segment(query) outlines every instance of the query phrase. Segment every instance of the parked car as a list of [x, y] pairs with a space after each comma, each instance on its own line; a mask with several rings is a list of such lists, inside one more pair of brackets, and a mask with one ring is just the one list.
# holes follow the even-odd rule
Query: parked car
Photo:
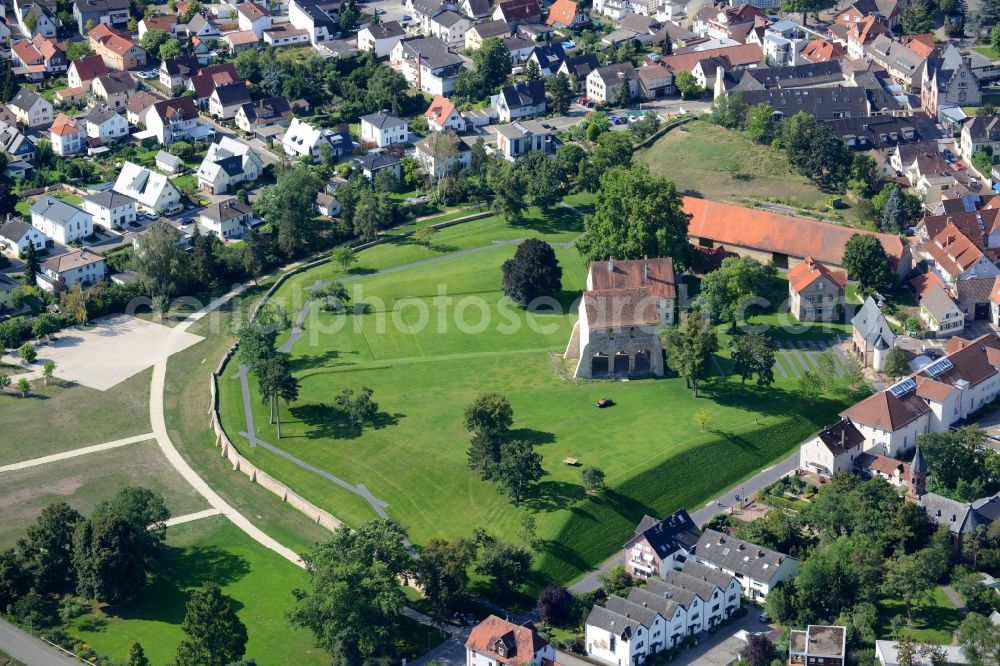
[[147, 213], [143, 216], [147, 219], [152, 221], [157, 219], [157, 215], [154, 213]]
[[400, 17], [400, 21], [403, 22], [408, 22], [412, 20], [412, 16], [407, 14], [405, 14]]

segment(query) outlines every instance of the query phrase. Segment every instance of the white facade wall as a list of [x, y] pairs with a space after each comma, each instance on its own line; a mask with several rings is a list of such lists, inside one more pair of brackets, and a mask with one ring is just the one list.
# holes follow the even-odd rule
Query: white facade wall
[[84, 200], [83, 206], [85, 211], [91, 214], [93, 223], [100, 225], [107, 229], [120, 228], [127, 224], [136, 220], [137, 212], [135, 202], [130, 202], [125, 205], [112, 208], [106, 208], [90, 201]]
[[62, 278], [67, 289], [79, 284], [93, 284], [104, 278], [106, 270], [106, 263], [103, 259], [94, 263], [65, 271], [61, 275], [43, 268], [43, 274], [48, 277], [52, 282], [42, 279], [39, 275], [36, 279], [36, 284], [46, 291], [51, 291], [55, 288], [53, 283]]
[[36, 213], [31, 214], [31, 224], [48, 238], [63, 244], [68, 244], [93, 234], [92, 217], [81, 210], [68, 220], [60, 221], [44, 217]]

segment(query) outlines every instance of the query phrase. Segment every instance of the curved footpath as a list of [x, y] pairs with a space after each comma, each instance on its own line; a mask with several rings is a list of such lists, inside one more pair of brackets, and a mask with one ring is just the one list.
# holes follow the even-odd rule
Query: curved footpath
[[[265, 533], [216, 493], [190, 466], [175, 447], [168, 434], [164, 413], [164, 394], [167, 364], [169, 357], [163, 356], [153, 367], [150, 397], [150, 420], [154, 436], [161, 450], [171, 464], [209, 504], [212, 508], [226, 517], [255, 541], [300, 567], [304, 567], [303, 561], [296, 553]], [[247, 285], [240, 285], [228, 293], [214, 300], [173, 329], [174, 334], [186, 333], [192, 325], [246, 290]]]

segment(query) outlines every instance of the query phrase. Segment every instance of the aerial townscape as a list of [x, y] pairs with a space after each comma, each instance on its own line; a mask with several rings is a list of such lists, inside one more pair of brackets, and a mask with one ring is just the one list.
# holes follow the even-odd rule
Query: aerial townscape
[[1000, 666], [1000, 0], [166, 0], [1, 0], [0, 5], [0, 666], [662, 666]]

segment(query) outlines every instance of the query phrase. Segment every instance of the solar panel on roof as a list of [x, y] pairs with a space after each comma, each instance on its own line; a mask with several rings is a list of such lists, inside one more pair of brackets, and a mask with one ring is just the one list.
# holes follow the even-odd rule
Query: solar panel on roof
[[973, 212], [977, 210], [977, 205], [979, 201], [978, 195], [964, 195], [962, 199], [964, 210], [966, 212]]
[[951, 361], [946, 358], [942, 358], [928, 366], [925, 370], [928, 376], [933, 378], [954, 367]]
[[893, 396], [899, 398], [909, 392], [916, 388], [916, 383], [912, 378], [908, 378], [892, 386], [888, 389]]

